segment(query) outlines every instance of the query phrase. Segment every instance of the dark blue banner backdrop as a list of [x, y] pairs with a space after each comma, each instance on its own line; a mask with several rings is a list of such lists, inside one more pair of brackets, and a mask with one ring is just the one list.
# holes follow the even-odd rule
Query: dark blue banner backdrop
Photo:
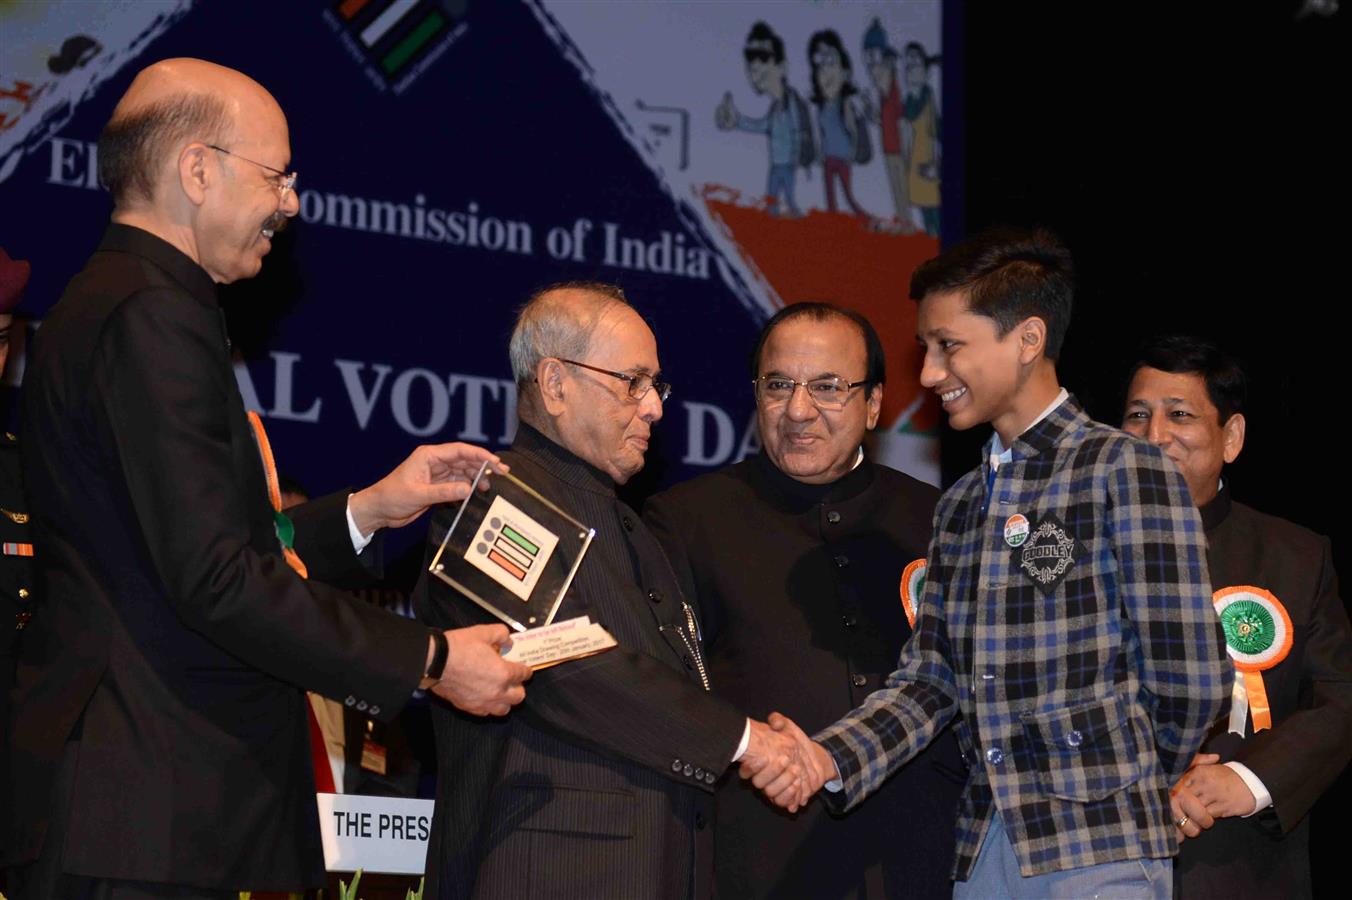
[[[0, 5], [0, 242], [34, 267], [24, 309], [35, 326], [98, 242], [111, 206], [95, 177], [96, 137], [136, 70], [159, 58], [194, 55], [240, 69], [270, 88], [288, 114], [301, 217], [276, 243], [259, 278], [223, 289], [246, 405], [262, 410], [282, 469], [315, 493], [376, 478], [420, 442], [462, 440], [503, 448], [514, 434], [516, 400], [505, 348], [516, 308], [532, 290], [562, 279], [618, 282], [655, 329], [664, 371], [675, 386], [638, 489], [650, 490], [756, 451], [746, 358], [761, 322], [784, 302], [830, 298], [864, 309], [886, 335], [893, 365], [882, 455], [934, 481], [937, 476], [934, 411], [917, 390], [910, 352], [914, 310], [904, 297], [908, 268], [937, 250], [940, 4], [641, 4], [392, 0], [347, 0], [341, 3], [25, 3]], [[853, 62], [854, 109], [869, 148], [856, 139], [839, 203], [819, 157], [798, 156], [786, 192], [766, 185], [776, 134], [754, 131], [773, 103], [753, 81], [743, 45], [761, 18], [782, 42], [788, 98], [816, 123], [809, 43], [830, 29]], [[899, 200], [888, 165], [901, 156], [910, 205]], [[6, 380], [22, 381], [21, 345]], [[888, 56], [898, 83], [888, 95]]]

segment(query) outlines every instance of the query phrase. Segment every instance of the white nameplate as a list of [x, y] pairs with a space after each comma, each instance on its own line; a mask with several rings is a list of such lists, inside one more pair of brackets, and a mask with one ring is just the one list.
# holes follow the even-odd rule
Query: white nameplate
[[564, 662], [596, 654], [617, 646], [616, 640], [600, 625], [591, 622], [587, 615], [512, 634], [512, 647], [503, 657], [538, 670]]
[[317, 799], [326, 869], [331, 872], [351, 872], [360, 869], [366, 872], [420, 875], [424, 873], [434, 804], [432, 800], [318, 793]]

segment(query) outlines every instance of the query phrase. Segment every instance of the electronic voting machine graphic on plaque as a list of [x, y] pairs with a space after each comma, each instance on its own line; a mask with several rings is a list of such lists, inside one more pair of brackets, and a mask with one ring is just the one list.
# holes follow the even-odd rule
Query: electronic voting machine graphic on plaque
[[[550, 625], [595, 533], [510, 473], [491, 471], [487, 462], [477, 474], [469, 496], [459, 505], [428, 571], [519, 632]], [[448, 512], [433, 520], [433, 542]], [[489, 489], [479, 490], [481, 482], [491, 474]]]

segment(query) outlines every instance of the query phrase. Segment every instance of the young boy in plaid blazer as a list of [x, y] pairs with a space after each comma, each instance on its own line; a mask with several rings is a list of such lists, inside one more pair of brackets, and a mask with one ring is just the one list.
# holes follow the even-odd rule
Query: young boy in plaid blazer
[[[1058, 382], [1055, 367], [1070, 315], [1073, 290], [1070, 253], [1048, 232], [999, 231], [973, 238], [918, 268], [910, 287], [919, 304], [918, 336], [926, 351], [920, 382], [937, 393], [954, 429], [993, 425], [981, 462], [939, 500], [916, 630], [888, 683], [845, 718], [802, 743], [808, 777], [795, 780], [792, 770], [768, 783], [767, 792], [779, 804], [796, 808], [827, 780], [827, 803], [846, 810], [860, 802], [952, 720], [971, 771], [958, 811], [955, 897], [1170, 896], [1170, 859], [1179, 847], [1169, 787], [1183, 774], [1228, 696], [1233, 676], [1211, 600], [1203, 528], [1181, 475], [1156, 447], [1092, 420]], [[798, 730], [780, 717], [776, 727]]]

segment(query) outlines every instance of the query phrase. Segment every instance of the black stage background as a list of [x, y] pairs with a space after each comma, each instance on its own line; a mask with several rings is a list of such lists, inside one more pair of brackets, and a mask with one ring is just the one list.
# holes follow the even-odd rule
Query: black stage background
[[[1346, 10], [1327, 15], [1290, 0], [1278, 4], [1208, 6], [1115, 4], [948, 4], [946, 33], [962, 37], [946, 46], [948, 74], [964, 74], [965, 167], [944, 181], [964, 185], [967, 232], [999, 223], [1046, 224], [1064, 236], [1078, 260], [1080, 292], [1060, 376], [1096, 418], [1113, 423], [1120, 412], [1123, 372], [1140, 340], [1163, 330], [1209, 335], [1245, 361], [1251, 380], [1246, 447], [1228, 476], [1237, 499], [1329, 535], [1344, 579], [1352, 572], [1345, 472], [1346, 341], [1339, 310], [1347, 300], [1345, 195], [1347, 84], [1342, 52]], [[1316, 879], [1339, 868], [1338, 810], [1350, 799], [1347, 776], [1314, 812], [1313, 851]], [[942, 458], [946, 485], [975, 463], [982, 435], [943, 431]]]
[[[1349, 571], [1347, 507], [1339, 469], [1340, 396], [1348, 384], [1340, 356], [1346, 352], [1337, 311], [1345, 301], [1345, 214], [1342, 205], [1348, 142], [1339, 124], [1347, 105], [1346, 83], [1336, 75], [1335, 32], [1342, 33], [1340, 16], [1296, 19], [1298, 4], [1291, 1], [1261, 11], [1147, 14], [1132, 6], [1070, 5], [1034, 13], [1005, 4], [965, 8], [966, 46], [961, 49], [966, 95], [966, 231], [999, 223], [1046, 224], [1068, 240], [1078, 263], [1080, 292], [1060, 375], [1098, 418], [1113, 422], [1120, 409], [1123, 373], [1139, 340], [1162, 331], [1194, 332], [1212, 337], [1244, 360], [1252, 380], [1247, 447], [1230, 475], [1237, 498], [1332, 536], [1342, 571]], [[944, 432], [945, 482], [971, 467], [980, 436]]]

